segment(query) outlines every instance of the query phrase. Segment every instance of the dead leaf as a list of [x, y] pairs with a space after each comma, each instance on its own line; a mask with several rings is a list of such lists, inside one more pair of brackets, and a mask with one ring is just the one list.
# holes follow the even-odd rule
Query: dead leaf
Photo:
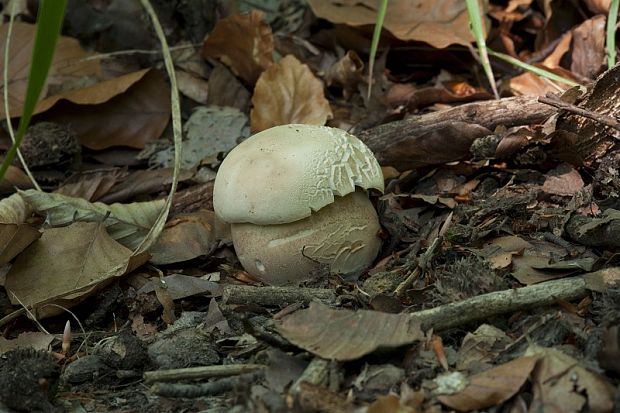
[[587, 79], [593, 79], [601, 72], [603, 67], [606, 63], [605, 42], [605, 38], [606, 16], [601, 15], [597, 15], [583, 22], [573, 30], [573, 38], [570, 70], [575, 73]]
[[466, 388], [458, 393], [450, 395], [441, 395], [437, 397], [439, 401], [445, 405], [460, 411], [478, 410], [497, 405], [507, 400], [518, 392], [530, 375], [536, 364], [539, 358], [535, 356], [529, 357], [522, 357], [470, 377], [469, 382]]
[[37, 350], [49, 350], [51, 344], [55, 338], [53, 334], [48, 334], [40, 332], [22, 332], [17, 338], [9, 340], [2, 337], [0, 337], [0, 355], [1, 355], [11, 350], [21, 348], [19, 349], [31, 348]]
[[254, 85], [260, 74], [272, 64], [274, 48], [272, 32], [270, 26], [263, 21], [264, 13], [253, 9], [249, 14], [235, 15], [219, 20], [214, 29], [208, 36], [203, 45], [203, 58], [218, 58], [225, 64], [237, 75], [250, 85]]
[[586, 286], [589, 290], [598, 292], [599, 293], [606, 293], [608, 290], [608, 286], [615, 284], [620, 282], [620, 267], [609, 267], [611, 268], [606, 268], [596, 271], [588, 273], [583, 275], [583, 277], [586, 282]]
[[0, 223], [0, 265], [6, 264], [15, 257], [33, 242], [42, 236], [40, 232], [28, 224], [16, 224]]
[[344, 361], [357, 359], [380, 348], [389, 347], [396, 347], [415, 342], [424, 338], [424, 334], [421, 330], [420, 321], [407, 314], [391, 314], [365, 310], [352, 311], [348, 310], [334, 310], [320, 303], [312, 302], [308, 309], [298, 311], [284, 318], [278, 326], [278, 331], [293, 344], [323, 358]]
[[603, 377], [587, 369], [577, 360], [553, 348], [546, 348], [533, 345], [526, 350], [526, 356], [531, 355], [538, 356], [540, 360], [532, 374], [534, 397], [529, 411], [542, 411], [581, 412], [587, 406], [586, 410], [593, 413], [610, 413], [613, 409], [615, 388]]
[[40, 102], [36, 107], [37, 119], [70, 125], [78, 136], [81, 144], [91, 149], [99, 150], [114, 146], [125, 146], [142, 149], [146, 143], [160, 137], [168, 123], [171, 114], [169, 89], [162, 74], [155, 70], [146, 69], [98, 83], [86, 88], [74, 90], [50, 97]]
[[251, 112], [251, 127], [253, 132], [258, 132], [279, 125], [300, 123], [305, 124], [324, 125], [326, 121], [332, 117], [332, 112], [329, 103], [325, 97], [322, 82], [314, 76], [308, 66], [303, 64], [292, 55], [288, 55], [265, 71], [258, 79], [252, 99], [253, 108]]
[[0, 194], [11, 193], [15, 192], [15, 188], [21, 189], [25, 189], [32, 188], [33, 184], [24, 172], [20, 169], [10, 164], [3, 178], [0, 182]]
[[157, 265], [168, 264], [185, 261], [202, 256], [206, 256], [213, 252], [219, 243], [215, 231], [215, 214], [211, 211], [204, 210], [194, 213], [176, 217], [167, 223], [157, 242], [148, 252], [152, 255], [151, 262]]
[[[171, 274], [163, 278], [167, 288], [168, 293], [173, 301], [199, 294], [209, 293], [212, 296], [220, 296], [222, 292], [220, 285], [217, 283], [200, 278], [181, 274]], [[158, 277], [150, 281], [138, 290], [138, 294], [145, 294], [156, 291], [161, 281]]]
[[562, 164], [545, 174], [546, 179], [542, 187], [542, 190], [547, 193], [562, 196], [572, 196], [584, 188], [584, 182], [578, 171], [568, 164]]
[[19, 193], [30, 206], [38, 213], [46, 216], [47, 223], [52, 226], [63, 226], [77, 221], [94, 222], [103, 222], [112, 238], [129, 248], [134, 249], [140, 244], [154, 223], [164, 205], [164, 199], [154, 201], [107, 205], [99, 202], [91, 203], [83, 199], [70, 197], [59, 194], [48, 193], [32, 190], [26, 190]]
[[32, 208], [24, 200], [20, 195], [16, 193], [4, 199], [0, 200], [0, 223], [15, 224], [21, 224], [32, 214]]
[[98, 201], [103, 195], [107, 194], [110, 190], [122, 177], [127, 175], [127, 171], [120, 168], [112, 168], [110, 169], [83, 171], [75, 174], [66, 180], [56, 191], [56, 193], [77, 198], [82, 198], [88, 201]]
[[177, 81], [179, 90], [182, 94], [199, 103], [206, 104], [208, 96], [208, 82], [205, 80], [197, 76], [182, 70], [177, 70], [176, 73]]
[[[41, 238], [29, 246], [24, 252], [19, 255], [6, 277], [5, 287], [12, 303], [36, 307], [58, 299], [79, 301], [105, 282], [125, 274], [146, 261], [146, 256], [132, 258], [132, 251], [113, 240], [106, 232], [104, 226], [99, 223], [78, 222], [62, 228], [52, 228], [44, 230]], [[39, 316], [51, 315], [42, 311]], [[63, 301], [63, 305], [70, 305], [67, 301]]]
[[[443, 48], [452, 44], [469, 45], [474, 40], [469, 27], [469, 20], [465, 3], [460, 0], [436, 0], [432, 2], [421, 0], [390, 0], [388, 4], [383, 27], [402, 40], [415, 40], [425, 42], [437, 48]], [[378, 3], [374, 0], [309, 0], [310, 7], [316, 16], [328, 20], [333, 23], [342, 23], [355, 26], [362, 25], [375, 25], [378, 8]], [[481, 6], [485, 11], [488, 7], [487, 0], [481, 2]]]
[[[9, 108], [11, 117], [19, 117], [22, 113], [28, 78], [36, 25], [18, 22], [14, 23], [10, 47], [8, 75], [9, 83]], [[56, 47], [52, 64], [42, 95], [46, 95], [47, 87], [51, 84], [59, 84], [69, 79], [82, 78], [86, 76], [99, 76], [101, 71], [99, 60], [85, 60], [90, 54], [82, 49], [77, 39], [61, 36]], [[8, 23], [0, 26], [0, 54], [4, 56], [8, 27]], [[4, 119], [6, 115], [4, 109], [4, 105], [0, 105], [0, 118]], [[4, 69], [4, 57], [0, 61], [0, 74]]]

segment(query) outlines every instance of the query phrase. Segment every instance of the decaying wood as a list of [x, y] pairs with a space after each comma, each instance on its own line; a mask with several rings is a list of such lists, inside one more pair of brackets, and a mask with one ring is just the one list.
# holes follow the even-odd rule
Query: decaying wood
[[145, 371], [143, 377], [145, 382], [172, 381], [189, 380], [202, 379], [214, 377], [224, 377], [249, 373], [264, 369], [267, 366], [256, 364], [231, 364], [227, 365], [222, 365], [204, 366], [185, 368], [163, 370], [149, 371]]
[[299, 302], [304, 303], [308, 303], [313, 300], [331, 301], [335, 299], [336, 295], [333, 290], [329, 289], [291, 287], [276, 287], [270, 286], [262, 287], [238, 285], [228, 285], [224, 287], [222, 301], [227, 304], [246, 304], [250, 303], [268, 306], [282, 306]]
[[555, 109], [537, 101], [537, 97], [512, 97], [496, 100], [470, 103], [445, 110], [408, 118], [404, 120], [392, 122], [361, 132], [357, 135], [375, 154], [381, 165], [392, 166], [400, 170], [411, 169], [470, 158], [469, 149], [474, 140], [490, 134], [498, 126], [502, 125], [508, 127], [541, 123], [554, 113]]

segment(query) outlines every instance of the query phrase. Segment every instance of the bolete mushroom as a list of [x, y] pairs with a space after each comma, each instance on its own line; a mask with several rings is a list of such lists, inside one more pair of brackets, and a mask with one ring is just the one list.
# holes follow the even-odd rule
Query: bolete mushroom
[[222, 220], [231, 224], [232, 239], [239, 260], [247, 272], [269, 284], [281, 285], [298, 283], [311, 277], [325, 263], [332, 272], [345, 275], [357, 275], [370, 265], [376, 256], [380, 247], [378, 216], [365, 191], [372, 188], [383, 192], [384, 184], [380, 167], [372, 152], [357, 138], [340, 129], [311, 125], [294, 124], [273, 127], [253, 135], [233, 149], [222, 162], [215, 181], [213, 196], [215, 214]]

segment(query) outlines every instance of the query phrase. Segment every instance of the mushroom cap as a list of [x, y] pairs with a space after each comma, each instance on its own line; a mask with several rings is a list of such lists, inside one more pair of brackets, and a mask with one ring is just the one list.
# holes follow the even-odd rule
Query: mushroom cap
[[340, 129], [321, 126], [300, 124], [288, 124], [274, 127], [255, 134], [237, 146], [229, 153], [220, 166], [215, 182], [213, 194], [214, 210], [221, 219], [230, 223], [251, 223], [261, 225], [288, 223], [309, 217], [312, 213], [334, 202], [334, 195], [341, 196], [354, 192], [356, 186], [366, 189], [372, 188], [383, 191], [384, 185], [381, 169], [374, 155], [364, 143], [354, 136]]
[[373, 262], [381, 246], [381, 241], [378, 235], [380, 229], [377, 214], [365, 191], [359, 190], [343, 197], [337, 197], [333, 203], [304, 219], [290, 223], [273, 225], [257, 225], [249, 223], [231, 224], [231, 232], [236, 254], [246, 271], [267, 284], [275, 285], [298, 284], [319, 274], [322, 264], [327, 264], [331, 273], [353, 276], [357, 276]]

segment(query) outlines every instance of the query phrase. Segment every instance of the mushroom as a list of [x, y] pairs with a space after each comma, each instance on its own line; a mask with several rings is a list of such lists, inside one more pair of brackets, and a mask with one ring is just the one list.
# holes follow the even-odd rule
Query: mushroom
[[383, 191], [384, 185], [380, 166], [372, 153], [360, 140], [340, 129], [312, 125], [292, 124], [273, 127], [253, 135], [233, 149], [223, 161], [216, 177], [213, 194], [215, 214], [222, 220], [231, 224], [232, 239], [238, 258], [247, 272], [268, 284], [295, 284], [311, 278], [322, 265], [327, 265], [331, 272], [348, 276], [358, 275], [372, 263], [379, 250], [381, 242], [378, 236], [380, 228], [376, 212], [365, 191], [369, 189]]

